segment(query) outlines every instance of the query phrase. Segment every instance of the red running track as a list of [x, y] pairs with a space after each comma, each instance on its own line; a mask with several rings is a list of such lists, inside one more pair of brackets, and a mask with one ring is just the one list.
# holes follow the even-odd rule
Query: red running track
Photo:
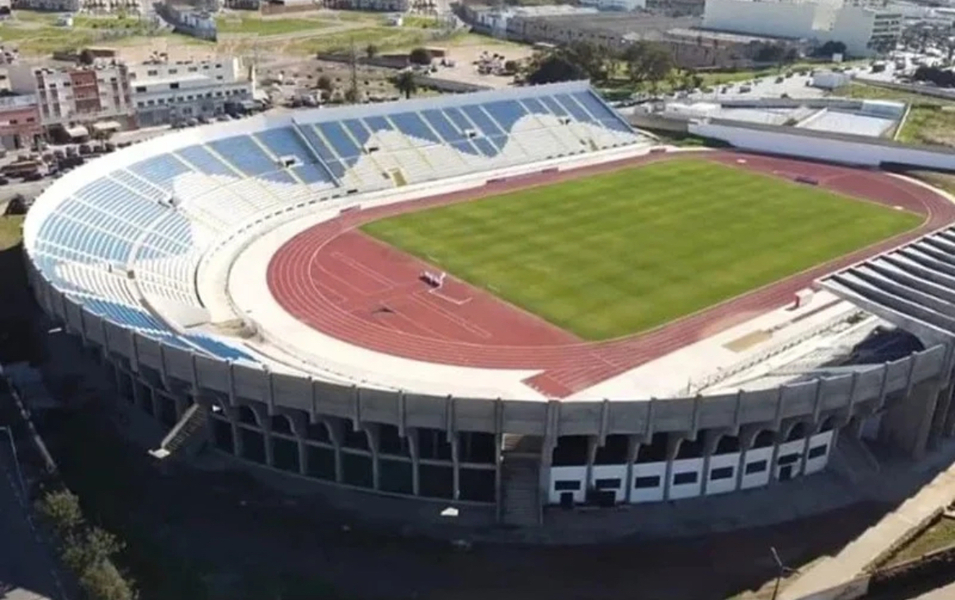
[[888, 205], [899, 206], [926, 215], [922, 227], [646, 332], [604, 342], [587, 342], [480, 289], [453, 279], [437, 292], [417, 279], [421, 271], [438, 269], [361, 233], [356, 227], [379, 218], [438, 205], [460, 202], [659, 160], [681, 160], [680, 155], [656, 154], [568, 171], [542, 173], [489, 184], [482, 188], [372, 209], [352, 211], [300, 233], [279, 249], [270, 262], [267, 277], [271, 294], [284, 309], [305, 324], [344, 341], [376, 351], [427, 362], [490, 368], [538, 370], [542, 372], [524, 382], [551, 398], [564, 397], [790, 302], [794, 294], [821, 276], [888, 249], [955, 221], [955, 205], [928, 189], [880, 172], [778, 158], [723, 152], [704, 155], [708, 159], [789, 179], [801, 176], [816, 179], [821, 187]]

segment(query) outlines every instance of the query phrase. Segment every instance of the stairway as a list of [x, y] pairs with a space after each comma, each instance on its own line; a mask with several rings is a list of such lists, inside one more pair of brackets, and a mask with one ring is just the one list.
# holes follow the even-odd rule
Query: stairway
[[204, 439], [208, 417], [208, 409], [199, 403], [195, 403], [189, 407], [162, 441], [159, 449], [150, 451], [151, 455], [158, 459], [164, 459], [183, 449], [187, 451], [192, 447], [196, 446], [198, 442]]
[[542, 525], [542, 505], [540, 495], [540, 438], [533, 436], [522, 436], [505, 434], [502, 447], [502, 499], [501, 514], [502, 522], [507, 525], [525, 527], [536, 527]]

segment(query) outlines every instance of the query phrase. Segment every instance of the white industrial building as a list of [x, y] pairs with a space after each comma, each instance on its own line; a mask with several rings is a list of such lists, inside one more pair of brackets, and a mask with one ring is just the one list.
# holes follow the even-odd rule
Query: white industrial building
[[238, 58], [223, 58], [201, 62], [185, 61], [173, 62], [153, 61], [130, 67], [130, 84], [140, 126], [150, 126], [170, 123], [197, 117], [208, 117], [224, 113], [227, 103], [238, 104], [252, 100], [254, 89], [254, 71], [243, 67]]
[[600, 10], [617, 11], [629, 11], [646, 9], [646, 0], [580, 0], [579, 4], [583, 6], [595, 7]]
[[893, 47], [901, 32], [903, 18], [900, 13], [858, 4], [850, 4], [840, 0], [707, 0], [705, 4], [703, 28], [772, 37], [815, 40], [821, 43], [830, 41], [845, 43], [848, 54], [854, 56], [868, 56], [881, 49]]

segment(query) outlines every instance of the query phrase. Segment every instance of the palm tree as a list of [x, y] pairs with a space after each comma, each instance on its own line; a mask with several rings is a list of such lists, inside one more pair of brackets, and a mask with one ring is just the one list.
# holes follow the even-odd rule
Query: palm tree
[[397, 89], [408, 99], [417, 91], [417, 84], [414, 73], [410, 70], [406, 70], [401, 72], [395, 77], [394, 84]]

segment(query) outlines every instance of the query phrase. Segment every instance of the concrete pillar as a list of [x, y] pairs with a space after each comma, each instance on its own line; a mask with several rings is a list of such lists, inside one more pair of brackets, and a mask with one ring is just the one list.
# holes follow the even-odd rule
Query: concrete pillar
[[680, 446], [684, 438], [682, 432], [672, 432], [668, 433], [667, 444], [666, 465], [664, 487], [664, 501], [669, 500], [672, 483], [673, 471], [673, 463], [679, 451]]
[[149, 392], [152, 409], [153, 418], [158, 421], [160, 417], [161, 413], [161, 401], [158, 393], [156, 388], [149, 386]]
[[641, 444], [644, 439], [642, 435], [631, 435], [628, 439], [625, 500], [629, 504], [632, 500], [632, 493], [634, 486], [634, 478], [633, 469], [638, 457]]
[[420, 472], [419, 474], [420, 460], [417, 433], [417, 429], [411, 428], [406, 432], [412, 465], [412, 492], [414, 496], [420, 496]]
[[588, 492], [591, 488], [593, 479], [592, 473], [597, 451], [602, 445], [601, 439], [597, 436], [588, 436], [587, 441], [586, 471], [585, 476], [585, 487]]
[[933, 418], [939, 397], [939, 386], [938, 381], [931, 379], [914, 385], [910, 394], [900, 402], [895, 402], [887, 411], [880, 432], [880, 439], [887, 442], [913, 459], [921, 459], [926, 451]]
[[368, 445], [371, 453], [372, 471], [372, 489], [379, 490], [380, 473], [379, 456], [379, 433], [377, 424], [371, 423], [363, 425], [363, 429], [366, 435]]
[[453, 500], [460, 500], [460, 465], [459, 436], [457, 432], [451, 432], [447, 434], [448, 436], [448, 441], [451, 447], [452, 462], [453, 470]]
[[331, 440], [334, 448], [335, 456], [335, 482], [342, 483], [343, 478], [342, 455], [343, 421], [336, 419], [326, 422]]
[[952, 402], [952, 396], [953, 390], [950, 382], [949, 385], [939, 390], [936, 406], [932, 419], [928, 442], [928, 448], [933, 450], [937, 449], [942, 439], [945, 435], [945, 425], [948, 417]]
[[774, 444], [768, 468], [769, 468], [770, 478], [769, 476], [768, 486], [772, 487], [778, 483], [777, 474], [777, 463], [779, 456], [780, 446], [785, 439], [784, 431], [778, 430], [774, 432]]
[[228, 416], [232, 427], [233, 449], [233, 455], [241, 457], [244, 455], [244, 444], [237, 413], [238, 412], [236, 407], [226, 407], [224, 410]]
[[299, 469], [299, 474], [305, 476], [308, 474], [308, 448], [306, 443], [308, 431], [308, 417], [307, 413], [297, 410], [290, 413], [283, 413], [289, 420], [296, 442], [298, 455]]
[[740, 461], [736, 470], [736, 476], [735, 489], [740, 489], [745, 468], [746, 462], [746, 456], [748, 452], [753, 446], [756, 437], [763, 428], [760, 424], [750, 424], [740, 427], [739, 434], [739, 443]]
[[701, 488], [701, 495], [706, 495], [709, 479], [710, 463], [712, 455], [716, 451], [719, 441], [728, 431], [724, 429], [709, 429], [704, 431], [703, 450], [703, 461]]

